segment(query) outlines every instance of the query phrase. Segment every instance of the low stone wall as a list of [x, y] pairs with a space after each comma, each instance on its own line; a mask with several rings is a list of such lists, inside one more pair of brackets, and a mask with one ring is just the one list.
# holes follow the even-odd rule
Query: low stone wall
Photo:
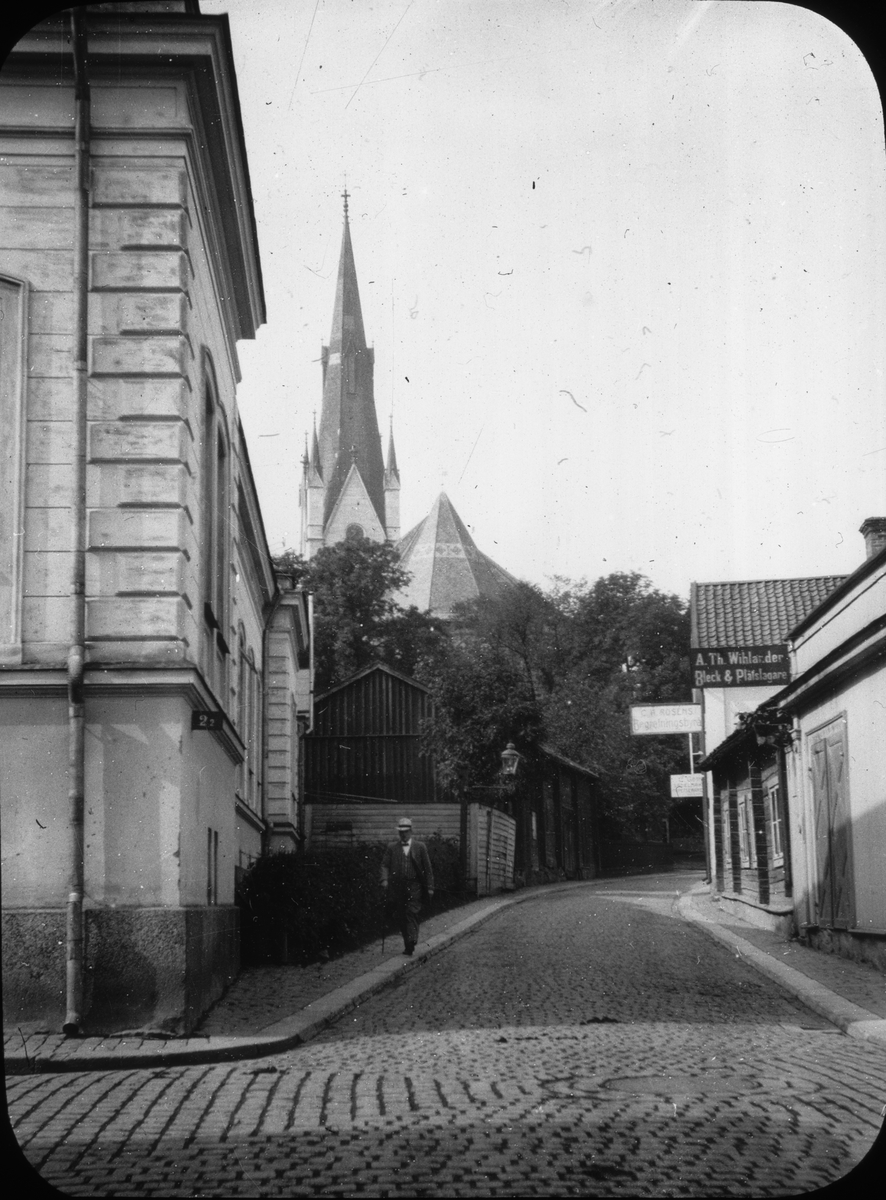
[[800, 939], [805, 944], [822, 952], [837, 954], [845, 958], [858, 962], [865, 963], [886, 974], [886, 934], [858, 934], [847, 931], [826, 929], [807, 930]]
[[[83, 1033], [100, 1035], [139, 1027], [188, 1034], [208, 1007], [220, 996], [239, 971], [239, 912], [233, 905], [190, 909], [93, 909], [86, 912]], [[12, 910], [2, 914], [4, 1023], [8, 1029], [60, 1031], [66, 1008], [65, 933], [66, 913], [62, 910]]]

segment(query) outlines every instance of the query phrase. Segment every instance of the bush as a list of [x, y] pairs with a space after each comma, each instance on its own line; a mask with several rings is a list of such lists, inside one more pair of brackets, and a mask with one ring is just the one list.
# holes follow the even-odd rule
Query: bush
[[[384, 893], [379, 881], [384, 844], [374, 843], [310, 853], [303, 856], [282, 853], [258, 859], [243, 876], [237, 891], [241, 931], [241, 957], [244, 964], [273, 963], [305, 964], [339, 954], [391, 932], [393, 926], [385, 924]], [[426, 841], [434, 872], [436, 893], [429, 912], [442, 911], [462, 902], [459, 842], [436, 833]]]

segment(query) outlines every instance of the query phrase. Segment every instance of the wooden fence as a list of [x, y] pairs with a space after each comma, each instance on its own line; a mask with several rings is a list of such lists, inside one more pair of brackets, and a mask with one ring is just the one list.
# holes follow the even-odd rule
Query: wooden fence
[[467, 882], [468, 890], [480, 897], [504, 890], [512, 890], [514, 886], [514, 854], [516, 825], [514, 819], [499, 811], [474, 802], [468, 806], [468, 839]]
[[426, 840], [437, 832], [444, 838], [460, 839], [460, 806], [456, 803], [411, 805], [366, 803], [308, 803], [305, 807], [305, 836], [308, 849], [323, 850], [338, 846], [348, 846], [360, 843], [388, 843], [397, 839], [397, 820], [407, 815], [413, 822], [413, 835], [420, 840]]
[[[305, 806], [305, 836], [307, 850], [323, 850], [366, 843], [390, 842], [395, 840], [397, 821], [403, 816], [409, 816], [413, 823], [413, 834], [420, 840], [426, 840], [436, 833], [445, 838], [461, 842], [461, 806], [457, 803], [425, 804], [409, 806], [397, 804], [353, 803], [310, 803]], [[514, 888], [515, 821], [502, 812], [477, 803], [467, 805], [467, 885], [469, 892], [481, 896]]]

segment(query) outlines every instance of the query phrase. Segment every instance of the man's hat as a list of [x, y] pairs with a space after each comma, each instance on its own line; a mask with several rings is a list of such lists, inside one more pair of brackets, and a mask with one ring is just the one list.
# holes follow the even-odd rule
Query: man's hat
[[412, 828], [412, 822], [410, 818], [402, 817], [398, 822], [398, 830], [406, 829], [411, 830]]

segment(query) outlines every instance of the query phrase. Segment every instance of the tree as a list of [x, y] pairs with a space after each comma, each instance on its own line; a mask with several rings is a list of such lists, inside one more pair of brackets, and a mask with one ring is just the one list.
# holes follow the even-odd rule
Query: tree
[[660, 593], [639, 573], [614, 573], [587, 587], [584, 583], [563, 593], [560, 602], [566, 604], [570, 617], [564, 657], [570, 664], [544, 706], [544, 718], [556, 744], [567, 755], [598, 769], [602, 777], [605, 814], [612, 832], [643, 833], [671, 809], [669, 775], [686, 765], [685, 737], [634, 737], [630, 731], [630, 705], [691, 699], [688, 677], [689, 617], [686, 603], [677, 596]]
[[293, 574], [299, 583], [314, 594], [314, 651], [316, 691], [323, 692], [373, 662], [383, 661], [410, 675], [423, 656], [432, 654], [444, 635], [438, 623], [412, 606], [404, 610], [392, 596], [408, 582], [410, 574], [400, 567], [396, 550], [388, 543], [376, 543], [362, 536], [352, 536], [337, 544], [321, 548], [309, 561], [289, 550], [275, 560], [275, 567]]
[[688, 670], [689, 620], [685, 601], [660, 592], [638, 573], [615, 573], [590, 584], [559, 579], [548, 593], [524, 583], [497, 597], [461, 606], [457, 635], [462, 654], [432, 686], [438, 710], [435, 751], [441, 760], [478, 772], [481, 762], [496, 763], [496, 751], [509, 740], [526, 739], [520, 749], [527, 753], [543, 737], [569, 757], [600, 772], [604, 807], [611, 832], [642, 833], [670, 810], [669, 773], [679, 769], [686, 750], [685, 738], [636, 738], [630, 734], [629, 709], [635, 703], [689, 699]]
[[492, 596], [483, 596], [457, 606], [454, 624], [463, 643], [492, 647], [518, 668], [533, 699], [552, 691], [556, 683], [558, 662], [557, 647], [561, 615], [556, 605], [538, 586], [520, 581]]
[[509, 741], [514, 741], [524, 750], [536, 745], [542, 732], [540, 710], [525, 675], [494, 645], [453, 644], [434, 663], [425, 658], [416, 676], [428, 687], [433, 704], [433, 715], [426, 726], [424, 737], [426, 748], [434, 754], [439, 777], [444, 786], [451, 787], [467, 784], [482, 785], [492, 781], [500, 767], [500, 752]]

